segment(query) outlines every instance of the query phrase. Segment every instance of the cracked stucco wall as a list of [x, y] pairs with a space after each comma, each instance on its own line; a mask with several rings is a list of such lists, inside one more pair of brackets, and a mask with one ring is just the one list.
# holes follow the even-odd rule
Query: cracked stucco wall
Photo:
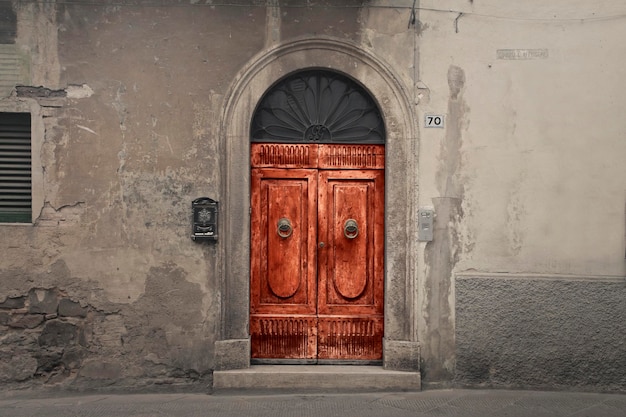
[[[35, 226], [2, 226], [0, 282], [0, 381], [25, 385], [47, 384], [85, 388], [114, 384], [133, 387], [208, 382], [213, 364], [213, 344], [219, 333], [221, 264], [221, 246], [196, 245], [189, 238], [189, 203], [199, 195], [224, 199], [224, 150], [219, 138], [223, 102], [234, 77], [258, 51], [295, 39], [317, 36], [353, 41], [388, 65], [416, 111], [420, 137], [406, 138], [416, 162], [406, 166], [412, 187], [405, 201], [391, 202], [389, 209], [416, 212], [422, 206], [436, 208], [435, 239], [429, 243], [410, 239], [406, 293], [396, 295], [415, 312], [406, 331], [421, 344], [423, 378], [426, 383], [514, 386], [513, 362], [529, 364], [527, 387], [540, 381], [568, 385], [563, 373], [537, 366], [554, 351], [567, 350], [575, 331], [522, 351], [514, 341], [533, 327], [548, 341], [554, 328], [544, 322], [544, 311], [562, 315], [566, 329], [578, 328], [570, 305], [586, 299], [591, 287], [602, 293], [621, 284], [626, 273], [624, 217], [626, 189], [624, 99], [619, 93], [624, 80], [623, 5], [606, 0], [589, 3], [579, 1], [525, 2], [523, 6], [488, 0], [420, 1], [414, 26], [410, 20], [411, 0], [363, 2], [376, 7], [325, 8], [332, 0], [289, 7], [284, 2], [271, 0], [268, 7], [216, 7], [190, 1], [183, 7], [87, 5], [40, 2], [16, 2], [17, 38], [10, 50], [19, 64], [19, 84], [27, 89], [14, 89], [0, 98], [1, 111], [30, 111], [33, 115], [34, 196]], [[610, 308], [588, 308], [586, 322], [599, 323], [604, 336], [621, 331], [606, 316], [623, 317], [622, 303], [611, 301]], [[445, 129], [425, 129], [422, 122], [426, 113], [446, 115]], [[603, 366], [591, 345], [568, 357]], [[515, 323], [531, 297], [539, 310], [530, 315], [526, 327]], [[573, 375], [570, 384], [587, 389], [594, 379]], [[561, 294], [558, 311], [550, 308], [552, 293]], [[491, 321], [501, 324], [492, 335], [482, 324]], [[612, 389], [623, 387], [618, 377], [612, 377]], [[514, 301], [492, 301], [497, 293]], [[493, 352], [512, 359], [502, 364]], [[623, 348], [608, 336], [606, 345]], [[503, 285], [504, 278], [520, 285]]]
[[24, 77], [0, 103], [1, 111], [30, 111], [34, 119], [33, 142], [35, 210], [33, 225], [1, 225], [0, 310], [0, 382], [24, 387], [40, 385], [85, 389], [107, 386], [136, 388], [193, 384], [203, 390], [210, 384], [214, 343], [220, 334], [221, 268], [223, 254], [219, 245], [194, 244], [190, 238], [190, 201], [201, 196], [223, 199], [224, 148], [219, 137], [224, 98], [236, 74], [261, 50], [293, 39], [314, 36], [334, 37], [379, 50], [380, 56], [397, 66], [402, 82], [412, 84], [414, 38], [406, 26], [408, 12], [403, 1], [401, 10], [323, 7], [300, 7], [283, 7], [285, 2], [270, 2], [272, 7], [214, 7], [196, 2], [179, 2], [181, 7], [158, 7], [145, 2], [127, 2], [123, 5], [50, 3], [16, 2], [17, 30], [15, 49]]
[[[2, 226], [0, 282], [0, 357], [0, 381], [24, 386], [41, 384], [79, 389], [109, 385], [136, 387], [192, 384], [206, 390], [213, 362], [213, 346], [219, 327], [218, 246], [194, 244], [190, 238], [190, 201], [204, 194], [218, 199], [221, 186], [220, 145], [217, 139], [222, 97], [234, 74], [262, 45], [262, 24], [256, 33], [239, 31], [237, 25], [263, 21], [264, 9], [167, 8], [66, 5], [48, 2], [17, 4], [18, 31], [15, 46], [28, 60], [29, 75], [0, 106], [3, 111], [30, 111], [38, 127], [33, 133], [34, 174], [42, 176], [34, 188], [34, 197], [41, 200], [32, 225]], [[39, 300], [29, 295], [36, 293], [49, 301], [41, 312]], [[67, 311], [68, 305], [80, 306], [80, 311]]]
[[[427, 113], [446, 116], [445, 129], [420, 128], [420, 206], [436, 208], [435, 240], [421, 244], [418, 327], [426, 383], [495, 386], [574, 387], [597, 390], [623, 390], [625, 386], [613, 366], [623, 371], [626, 348], [614, 335], [623, 333], [624, 303], [615, 302], [623, 292], [626, 273], [624, 225], [626, 170], [624, 163], [626, 123], [621, 114], [626, 103], [617, 86], [623, 85], [625, 47], [619, 39], [624, 36], [624, 6], [607, 0], [591, 4], [581, 1], [525, 2], [523, 7], [491, 0], [447, 0], [436, 4], [422, 0], [418, 18], [420, 122]], [[595, 339], [589, 339], [589, 325], [599, 327]], [[581, 305], [582, 301], [600, 304], [605, 297], [607, 305]], [[609, 350], [596, 342], [602, 338]], [[598, 375], [607, 374], [606, 382]]]

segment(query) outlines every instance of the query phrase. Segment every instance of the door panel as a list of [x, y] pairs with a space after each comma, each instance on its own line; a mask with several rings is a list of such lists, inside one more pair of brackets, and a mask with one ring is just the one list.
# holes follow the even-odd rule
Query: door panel
[[251, 307], [250, 328], [253, 349], [252, 356], [270, 358], [314, 358], [316, 354], [316, 234], [316, 223], [317, 171], [309, 169], [282, 170], [278, 169], [253, 169], [251, 200], [253, 209], [251, 215], [251, 237], [253, 244], [251, 252]]
[[280, 316], [261, 314], [253, 314], [250, 319], [251, 353], [251, 358], [312, 360], [317, 358], [317, 318], [313, 316], [302, 316], [296, 315]]
[[318, 253], [318, 359], [382, 359], [383, 314], [383, 243], [384, 225], [382, 221], [384, 206], [384, 172], [379, 170], [319, 171], [318, 239], [328, 243]]
[[253, 358], [325, 360], [378, 360], [382, 358], [383, 314], [383, 298], [384, 170], [371, 168], [384, 166], [384, 149], [380, 146], [358, 146], [254, 144], [252, 150], [253, 167], [251, 186], [251, 301], [250, 329]]
[[[382, 299], [376, 296], [382, 294], [382, 263], [376, 259], [383, 256], [382, 233], [383, 222], [376, 220], [382, 213], [384, 203], [380, 190], [384, 189], [384, 172], [376, 170], [355, 170], [353, 171], [320, 171], [320, 176], [318, 210], [319, 222], [318, 240], [328, 242], [324, 249], [319, 251], [318, 274], [319, 297], [318, 310], [320, 314], [382, 314]], [[346, 223], [351, 220], [355, 222], [357, 231], [352, 233], [346, 231]]]
[[305, 236], [309, 229], [305, 217], [308, 211], [306, 193], [308, 184], [302, 179], [272, 179], [263, 181], [261, 203], [268, 210], [265, 217], [267, 221], [263, 228], [265, 231], [267, 250], [267, 263], [262, 263], [261, 275], [266, 279], [268, 286], [260, 299], [265, 303], [279, 302], [290, 299], [290, 303], [301, 304], [306, 301], [306, 291], [298, 291], [302, 283], [306, 281], [307, 269], [303, 268], [307, 261], [306, 257], [308, 240]]
[[[251, 308], [252, 313], [293, 314], [316, 314], [315, 243], [317, 176], [316, 170], [299, 169], [293, 170], [263, 169], [253, 169], [252, 174], [252, 201], [254, 209], [252, 215], [252, 242], [257, 246], [251, 252], [252, 287]], [[281, 221], [289, 224], [284, 231], [280, 231]]]
[[320, 316], [318, 317], [317, 356], [318, 360], [382, 360], [383, 320], [382, 316], [364, 317], [336, 316]]
[[[322, 271], [327, 273], [325, 280], [322, 274], [321, 280], [328, 284], [329, 290], [326, 294], [335, 304], [350, 303], [364, 294], [371, 271], [368, 264], [367, 251], [368, 234], [367, 198], [368, 190], [367, 184], [360, 183], [353, 181], [346, 182], [335, 179], [328, 181], [327, 177], [329, 172], [321, 172], [322, 192], [319, 200], [322, 210], [329, 210], [327, 239], [329, 243], [327, 251], [331, 252], [326, 265], [322, 264]], [[322, 225], [319, 232], [320, 239], [324, 239], [325, 229]], [[325, 206], [325, 197], [330, 197], [332, 201], [329, 206]]]

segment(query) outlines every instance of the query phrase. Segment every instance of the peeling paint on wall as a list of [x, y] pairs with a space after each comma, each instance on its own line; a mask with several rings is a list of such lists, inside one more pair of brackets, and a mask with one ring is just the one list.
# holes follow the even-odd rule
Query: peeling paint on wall
[[[205, 319], [202, 293], [198, 285], [187, 281], [185, 271], [172, 264], [166, 263], [159, 267], [151, 268], [146, 277], [144, 294], [131, 304], [125, 305], [108, 302], [95, 294], [96, 288], [80, 289], [80, 283], [59, 287], [36, 286], [25, 292], [15, 291], [0, 300], [0, 328], [4, 329], [0, 341], [0, 380], [4, 383], [55, 384], [67, 387], [77, 384], [81, 387], [100, 386], [104, 380], [137, 388], [137, 377], [141, 377], [145, 383], [172, 385], [197, 381], [210, 376], [211, 346], [211, 335], [204, 333]], [[63, 262], [57, 262], [50, 272], [70, 283], [71, 272]]]
[[447, 76], [449, 89], [448, 112], [445, 139], [442, 143], [439, 156], [439, 168], [437, 172], [437, 187], [440, 195], [444, 197], [453, 197], [462, 198], [463, 194], [463, 185], [460, 177], [462, 137], [463, 131], [466, 127], [467, 123], [466, 114], [469, 110], [462, 96], [462, 92], [465, 85], [465, 73], [460, 67], [454, 66], [450, 66]]
[[[598, 5], [578, 0], [576, 9], [559, 0], [524, 10], [499, 2], [475, 2], [461, 14], [420, 9], [417, 28], [408, 26], [410, 7], [363, 2], [355, 7], [286, 7], [285, 2], [271, 1], [276, 7], [220, 7], [204, 2], [166, 7], [139, 1], [98, 8], [78, 2], [8, 2], [18, 20], [13, 44], [1, 46], [11, 73], [0, 94], [0, 109], [32, 113], [34, 225], [0, 225], [0, 381], [25, 387], [47, 384], [84, 388], [116, 385], [134, 387], [209, 382], [215, 338], [230, 338], [244, 350], [238, 365], [246, 366], [247, 308], [228, 309], [247, 297], [247, 223], [248, 202], [238, 197], [248, 192], [248, 120], [241, 116], [250, 113], [268, 84], [290, 71], [309, 66], [343, 69], [376, 93], [390, 137], [387, 218], [408, 220], [387, 225], [387, 302], [389, 342], [422, 347], [424, 381], [453, 381], [455, 371], [465, 381], [492, 381], [497, 372], [514, 376], [514, 360], [497, 367], [480, 344], [494, 339], [478, 333], [483, 317], [497, 321], [485, 298], [496, 289], [512, 298], [535, 294], [546, 299], [543, 311], [550, 312], [550, 296], [567, 285], [546, 285], [543, 292], [505, 285], [497, 275], [486, 285], [467, 281], [456, 288], [454, 275], [464, 270], [518, 273], [590, 274], [589, 280], [601, 281], [604, 274], [622, 281], [626, 270], [624, 259], [624, 128], [622, 83], [623, 5], [603, 0], [604, 19], [567, 20], [573, 16], [591, 17]], [[225, 203], [224, 232], [238, 245], [198, 245], [189, 240], [191, 200], [205, 195]], [[435, 207], [435, 239], [428, 243], [411, 241], [418, 196], [420, 205]], [[446, 115], [446, 128], [419, 134], [417, 114], [423, 109]], [[533, 331], [510, 318], [495, 343], [519, 347], [519, 330]], [[592, 348], [603, 338], [562, 356], [583, 363], [603, 364]], [[242, 103], [232, 118], [239, 127], [223, 126], [225, 98]], [[594, 309], [599, 323], [610, 323], [614, 317], [608, 309]], [[277, 57], [303, 40], [316, 47]], [[568, 313], [570, 329], [591, 317]], [[247, 85], [253, 69], [265, 79]], [[457, 288], [465, 299], [457, 317]], [[534, 319], [546, 329], [543, 313]], [[235, 85], [242, 96], [228, 96]], [[519, 52], [515, 46], [540, 49]], [[529, 382], [547, 376], [537, 372]], [[331, 49], [335, 58], [322, 60]], [[502, 312], [509, 305], [500, 297]]]
[[466, 80], [464, 71], [459, 66], [450, 66], [447, 75], [449, 90], [447, 125], [445, 137], [440, 149], [438, 170], [436, 175], [437, 187], [441, 197], [433, 198], [433, 205], [436, 213], [433, 240], [426, 245], [425, 253], [426, 275], [424, 299], [427, 301], [423, 311], [428, 328], [422, 351], [424, 366], [423, 377], [425, 381], [450, 380], [454, 373], [455, 344], [454, 339], [454, 297], [453, 270], [459, 260], [461, 248], [459, 226], [463, 216], [462, 206], [464, 190], [460, 175], [462, 157], [463, 131], [467, 123], [466, 114], [469, 110], [463, 98], [463, 91]]
[[84, 202], [78, 202], [74, 204], [62, 206], [57, 209], [53, 207], [49, 202], [46, 202], [40, 214], [34, 223], [38, 226], [45, 226], [49, 227], [73, 225], [78, 224], [81, 219], [81, 215], [84, 210]]

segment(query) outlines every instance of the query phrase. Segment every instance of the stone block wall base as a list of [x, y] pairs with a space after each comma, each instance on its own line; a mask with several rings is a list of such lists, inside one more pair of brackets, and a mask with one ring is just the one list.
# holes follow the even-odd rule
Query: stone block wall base
[[400, 371], [419, 372], [420, 368], [420, 347], [418, 342], [383, 339], [383, 365], [384, 369]]
[[242, 369], [250, 367], [250, 354], [251, 350], [250, 339], [232, 339], [228, 340], [220, 340], [215, 342], [215, 370], [221, 370]]

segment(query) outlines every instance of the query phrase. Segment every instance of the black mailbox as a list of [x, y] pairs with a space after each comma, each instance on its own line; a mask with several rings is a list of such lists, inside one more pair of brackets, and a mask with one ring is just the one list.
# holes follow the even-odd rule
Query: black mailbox
[[206, 197], [201, 197], [192, 201], [192, 214], [193, 218], [192, 223], [192, 232], [191, 239], [195, 241], [201, 240], [212, 241], [218, 241], [218, 202]]

